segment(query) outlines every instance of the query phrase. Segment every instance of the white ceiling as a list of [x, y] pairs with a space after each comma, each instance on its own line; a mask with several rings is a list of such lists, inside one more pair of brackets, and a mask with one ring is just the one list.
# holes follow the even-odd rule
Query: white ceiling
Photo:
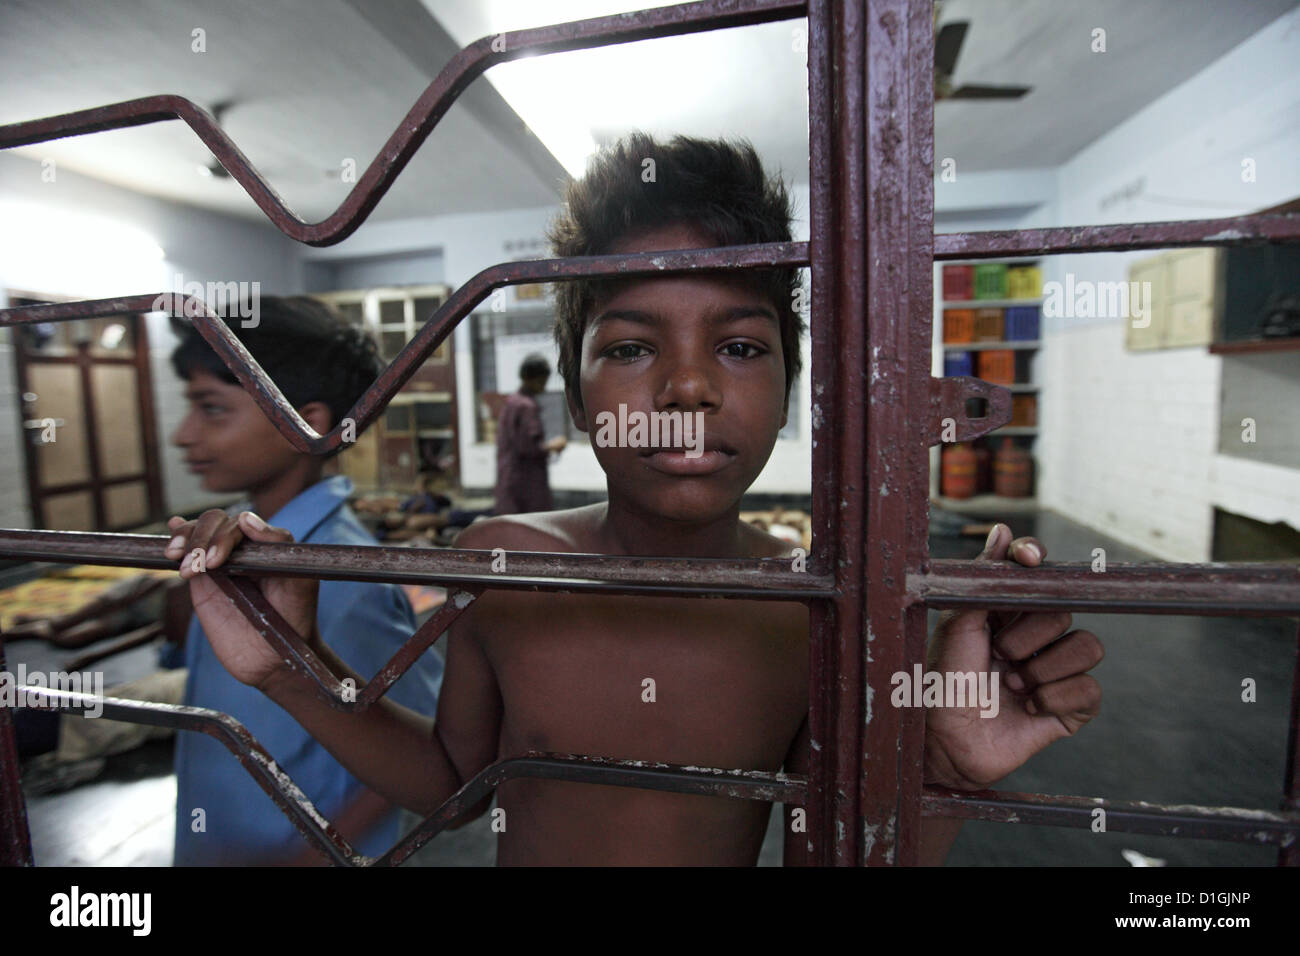
[[[162, 92], [179, 93], [204, 106], [234, 100], [223, 122], [234, 140], [300, 215], [317, 220], [333, 210], [351, 187], [327, 176], [349, 157], [364, 169], [454, 48], [482, 36], [512, 29], [665, 4], [630, 0], [101, 0], [0, 0], [0, 124]], [[791, 180], [807, 177], [806, 70], [799, 42], [803, 20], [517, 61], [495, 68], [471, 87], [431, 136], [373, 216], [374, 220], [552, 205], [567, 166], [577, 169], [584, 147], [638, 128], [657, 133], [745, 136]], [[1053, 167], [1295, 6], [1293, 0], [946, 0], [940, 22], [971, 21], [954, 82], [1030, 85], [1034, 91], [1016, 102], [946, 101], [936, 105], [936, 156], [955, 156], [963, 170]], [[199, 175], [211, 156], [186, 125], [172, 122], [41, 144], [19, 152], [143, 192], [255, 218], [262, 215], [236, 184]], [[205, 29], [207, 53], [191, 52], [191, 30]], [[1106, 29], [1107, 52], [1091, 52], [1093, 29]]]

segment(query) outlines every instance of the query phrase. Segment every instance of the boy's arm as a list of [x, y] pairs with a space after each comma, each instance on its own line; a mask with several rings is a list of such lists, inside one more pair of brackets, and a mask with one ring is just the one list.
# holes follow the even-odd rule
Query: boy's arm
[[[244, 536], [260, 542], [292, 543], [290, 532], [269, 526], [246, 511], [235, 519], [214, 508], [192, 523], [175, 517], [169, 524], [175, 537], [165, 552], [175, 558], [185, 555], [181, 573], [190, 584], [195, 611], [219, 660], [238, 681], [260, 688], [290, 714], [356, 777], [393, 803], [424, 815], [432, 811], [459, 788], [461, 782], [456, 763], [444, 747], [445, 734], [435, 734], [433, 720], [384, 698], [362, 712], [337, 710], [319, 697], [313, 681], [289, 668], [204, 571], [194, 569], [191, 554], [206, 550], [203, 568], [219, 567]], [[307, 579], [265, 578], [257, 580], [266, 598], [296, 632], [310, 636], [308, 647], [338, 679], [352, 678], [361, 687], [370, 676], [357, 674], [325, 645], [316, 626], [317, 582]], [[442, 699], [465, 700], [467, 691], [457, 692], [459, 670], [448, 660]], [[495, 747], [494, 721], [487, 719], [456, 728], [455, 736], [489, 734]], [[481, 704], [463, 703], [470, 714], [489, 716], [496, 700], [484, 700]], [[465, 751], [475, 749], [461, 742], [454, 749]]]

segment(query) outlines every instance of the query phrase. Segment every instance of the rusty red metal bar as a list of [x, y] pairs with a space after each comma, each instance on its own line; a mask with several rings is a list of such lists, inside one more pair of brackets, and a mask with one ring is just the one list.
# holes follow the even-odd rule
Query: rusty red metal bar
[[[29, 866], [33, 864], [31, 840], [19, 771], [19, 758], [12, 707], [0, 706], [0, 866]], [[0, 633], [0, 673], [8, 673], [5, 660], [3, 635]]]
[[[225, 573], [264, 576], [305, 576], [323, 579], [413, 583], [436, 582], [460, 587], [649, 594], [790, 601], [833, 597], [833, 577], [792, 570], [789, 561], [643, 557], [623, 558], [586, 554], [510, 552], [504, 572], [493, 572], [490, 551], [312, 544], [263, 544], [244, 541], [222, 568]], [[167, 536], [0, 529], [0, 553], [17, 558], [65, 563], [84, 563], [174, 570], [177, 564], [163, 555]]]
[[1006, 256], [1036, 256], [1054, 254], [1202, 246], [1231, 246], [1300, 241], [1300, 215], [1258, 214], [1216, 219], [1096, 225], [1037, 229], [943, 234], [934, 236], [934, 260], [991, 258]]
[[[349, 417], [363, 429], [463, 317], [497, 286], [589, 276], [670, 274], [700, 270], [812, 265], [815, 321], [813, 325], [813, 519], [817, 546], [806, 574], [779, 563], [606, 558], [580, 555], [512, 555], [510, 574], [492, 574], [487, 554], [313, 545], [246, 545], [216, 578], [238, 607], [339, 705], [339, 686], [243, 575], [279, 573], [359, 580], [438, 580], [453, 588], [448, 606], [414, 635], [363, 691], [366, 705], [379, 697], [478, 592], [490, 587], [806, 601], [810, 606], [813, 640], [810, 690], [813, 755], [809, 778], [544, 755], [517, 758], [486, 769], [383, 860], [397, 863], [506, 778], [532, 776], [771, 800], [806, 800], [812, 861], [848, 865], [916, 862], [921, 813], [1077, 826], [1080, 809], [1109, 805], [1134, 832], [1173, 832], [1275, 843], [1295, 862], [1299, 675], [1295, 684], [1284, 812], [1124, 804], [1033, 794], [939, 794], [921, 791], [922, 714], [872, 705], [887, 698], [889, 674], [923, 659], [926, 607], [1089, 608], [1147, 613], [1295, 613], [1300, 607], [1296, 570], [1289, 566], [1114, 566], [1103, 575], [1076, 565], [1026, 570], [927, 560], [925, 475], [936, 415], [953, 414], [977, 386], [931, 384], [931, 260], [1186, 246], [1300, 241], [1300, 217], [1273, 214], [1227, 219], [933, 236], [932, 17], [925, 0], [809, 0], [811, 242], [500, 264], [477, 275], [440, 308], [353, 408]], [[493, 63], [526, 56], [802, 16], [806, 4], [770, 0], [714, 1], [504, 34], [463, 49], [432, 82], [335, 214], [313, 225], [295, 217], [206, 113], [181, 97], [159, 96], [0, 128], [0, 148], [180, 117], [188, 123], [278, 227], [296, 240], [323, 246], [341, 240], [363, 222], [460, 92]], [[342, 444], [342, 425], [323, 437], [307, 427], [223, 322], [195, 300], [166, 293], [0, 312], [0, 326], [163, 309], [194, 314], [197, 327], [286, 438], [303, 452], [322, 455]], [[359, 859], [235, 720], [213, 712], [118, 701], [109, 715], [210, 733], [222, 740], [312, 842], [338, 863], [357, 865]], [[14, 557], [166, 568], [161, 537], [0, 530], [0, 553]], [[12, 773], [0, 793], [5, 860], [30, 862], [21, 797]], [[961, 421], [970, 438], [996, 426], [1003, 394], [983, 391], [994, 411], [987, 422]], [[14, 756], [8, 714], [0, 714], [0, 757]]]
[[[1294, 813], [1300, 812], [1300, 624], [1298, 624], [1290, 706], [1288, 736], [1281, 806], [1284, 811]], [[1300, 866], [1300, 841], [1279, 850], [1278, 866]]]
[[[227, 714], [202, 708], [114, 698], [99, 698], [83, 693], [25, 686], [18, 689], [30, 700], [41, 701], [36, 706], [81, 713], [102, 708], [104, 718], [206, 733], [227, 748], [296, 826], [305, 839], [338, 866], [398, 865], [505, 781], [524, 778], [551, 779], [756, 800], [801, 802], [807, 786], [801, 777], [777, 773], [681, 766], [655, 762], [545, 753], [532, 753], [496, 762], [476, 775], [382, 857], [374, 859], [355, 852], [243, 725]], [[19, 854], [5, 865], [31, 865], [29, 843], [24, 857]], [[22, 831], [26, 831], [26, 815], [21, 813]], [[4, 707], [0, 720], [10, 715]]]
[[996, 791], [960, 792], [928, 787], [920, 800], [924, 813], [981, 821], [1081, 828], [1091, 828], [1096, 820], [1095, 810], [1105, 810], [1105, 832], [1126, 832], [1280, 846], [1284, 852], [1292, 850], [1300, 839], [1300, 813], [1186, 805], [1165, 805], [1134, 801], [1115, 801], [1096, 798]]
[[486, 36], [461, 50], [440, 72], [408, 112], [338, 209], [319, 223], [309, 223], [296, 216], [210, 115], [187, 98], [171, 95], [154, 96], [0, 127], [0, 148], [9, 148], [62, 138], [177, 119], [185, 121], [274, 224], [288, 237], [308, 245], [325, 246], [341, 242], [363, 223], [463, 90], [491, 66], [526, 56], [558, 53], [661, 37], [758, 24], [804, 16], [806, 3], [787, 0], [707, 0], [699, 2]]
[[495, 288], [524, 283], [590, 277], [679, 274], [737, 268], [799, 266], [806, 263], [806, 247], [797, 243], [779, 243], [674, 252], [582, 257], [497, 264], [482, 271], [446, 300], [329, 433], [321, 437], [303, 420], [225, 322], [196, 297], [164, 293], [0, 310], [0, 327], [129, 313], [160, 311], [188, 318], [288, 441], [300, 452], [323, 456], [343, 445], [347, 419], [355, 433], [362, 432], [451, 332]]
[[929, 571], [910, 574], [909, 592], [914, 600], [934, 608], [988, 607], [1002, 610], [1035, 611], [1062, 609], [1116, 613], [1180, 614], [1276, 617], [1300, 613], [1300, 566], [1263, 563], [1146, 565], [1112, 564], [1099, 573], [1086, 563], [1049, 563], [1034, 569], [1011, 565], [989, 565], [945, 559], [931, 561]]
[[908, 574], [928, 559], [929, 469], [928, 440], [933, 307], [933, 29], [933, 8], [906, 0], [872, 0], [867, 7], [864, 105], [867, 125], [866, 202], [867, 379], [866, 484], [862, 492], [867, 515], [862, 553], [867, 582], [862, 668], [865, 675], [862, 752], [859, 758], [862, 842], [857, 863], [868, 865], [914, 865], [919, 862], [925, 719], [924, 711], [886, 706], [893, 688], [890, 676], [924, 662], [927, 638], [926, 610], [908, 600]]

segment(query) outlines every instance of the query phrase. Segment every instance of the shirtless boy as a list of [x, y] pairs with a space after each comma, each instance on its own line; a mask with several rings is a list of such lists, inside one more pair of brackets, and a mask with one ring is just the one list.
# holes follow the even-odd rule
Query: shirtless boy
[[[216, 652], [235, 677], [268, 693], [366, 784], [400, 805], [427, 815], [488, 764], [533, 750], [714, 767], [808, 772], [808, 616], [800, 603], [486, 591], [448, 631], [446, 671], [435, 722], [385, 700], [361, 713], [340, 713], [321, 701], [306, 680], [291, 673], [208, 577], [186, 565], [193, 603]], [[799, 364], [800, 319], [791, 307], [796, 272], [680, 276], [560, 284], [557, 335], [569, 406], [577, 426], [592, 433], [600, 411], [703, 412], [704, 453], [592, 445], [607, 478], [608, 503], [565, 511], [494, 518], [467, 528], [458, 545], [469, 549], [735, 558], [781, 558], [789, 546], [739, 520], [740, 499], [767, 461], [787, 414], [789, 387]], [[552, 235], [557, 255], [586, 255], [789, 241], [789, 202], [779, 181], [768, 181], [749, 147], [680, 138], [664, 145], [636, 135], [595, 160], [585, 179], [573, 185]], [[976, 708], [927, 710], [926, 782], [958, 788], [988, 787], [1056, 739], [1071, 735], [1099, 711], [1100, 687], [1086, 672], [1102, 658], [1101, 643], [1090, 632], [1070, 631], [1068, 614], [1025, 614], [1001, 627], [998, 616], [977, 610], [947, 615], [931, 639], [930, 666], [941, 671], [1006, 671], [997, 717], [980, 719]], [[503, 783], [496, 796], [507, 821], [498, 843], [499, 864], [754, 864], [771, 806], [754, 801], [539, 780]], [[193, 522], [171, 519], [180, 541], [169, 557], [210, 548], [206, 568], [219, 567], [241, 539], [281, 543], [293, 537], [246, 512], [234, 518], [213, 510]], [[314, 629], [316, 582], [269, 577], [259, 581], [268, 598], [338, 677], [366, 681], [322, 645]], [[1042, 545], [997, 525], [981, 558], [1037, 565], [1045, 555]], [[925, 818], [921, 861], [942, 863], [960, 821]], [[806, 835], [791, 833], [787, 811], [785, 862], [805, 863]], [[645, 158], [655, 158], [655, 183], [641, 180]], [[655, 680], [655, 702], [641, 698], [646, 677]]]

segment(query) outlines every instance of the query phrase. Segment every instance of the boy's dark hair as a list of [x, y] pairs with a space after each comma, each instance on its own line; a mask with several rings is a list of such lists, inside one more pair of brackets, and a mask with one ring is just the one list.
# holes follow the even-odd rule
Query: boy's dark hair
[[[325, 403], [331, 412], [332, 426], [337, 425], [384, 368], [373, 337], [361, 329], [346, 323], [324, 304], [312, 298], [262, 296], [258, 303], [258, 325], [244, 329], [242, 315], [252, 314], [248, 308], [232, 309], [224, 321], [296, 409], [316, 400]], [[171, 363], [177, 375], [187, 381], [196, 370], [203, 370], [232, 385], [239, 382], [190, 322], [173, 318], [171, 326], [181, 340], [171, 354]]]
[[[569, 184], [563, 210], [547, 232], [555, 257], [605, 255], [617, 240], [634, 232], [682, 223], [697, 226], [719, 246], [790, 242], [792, 210], [788, 193], [779, 176], [768, 179], [753, 146], [746, 141], [706, 140], [679, 135], [664, 144], [645, 133], [633, 133], [592, 158], [584, 177]], [[557, 311], [555, 333], [559, 354], [559, 370], [575, 402], [581, 407], [579, 380], [582, 340], [594, 302], [620, 280], [587, 279], [555, 283]], [[801, 367], [800, 340], [805, 324], [793, 305], [801, 282], [798, 268], [728, 272], [733, 276], [749, 283], [771, 301], [778, 315], [786, 374], [786, 393]], [[653, 177], [642, 176], [653, 168]]]
[[529, 354], [522, 362], [519, 369], [519, 376], [521, 380], [525, 380], [543, 377], [549, 377], [552, 371], [549, 363], [544, 356], [537, 354]]

